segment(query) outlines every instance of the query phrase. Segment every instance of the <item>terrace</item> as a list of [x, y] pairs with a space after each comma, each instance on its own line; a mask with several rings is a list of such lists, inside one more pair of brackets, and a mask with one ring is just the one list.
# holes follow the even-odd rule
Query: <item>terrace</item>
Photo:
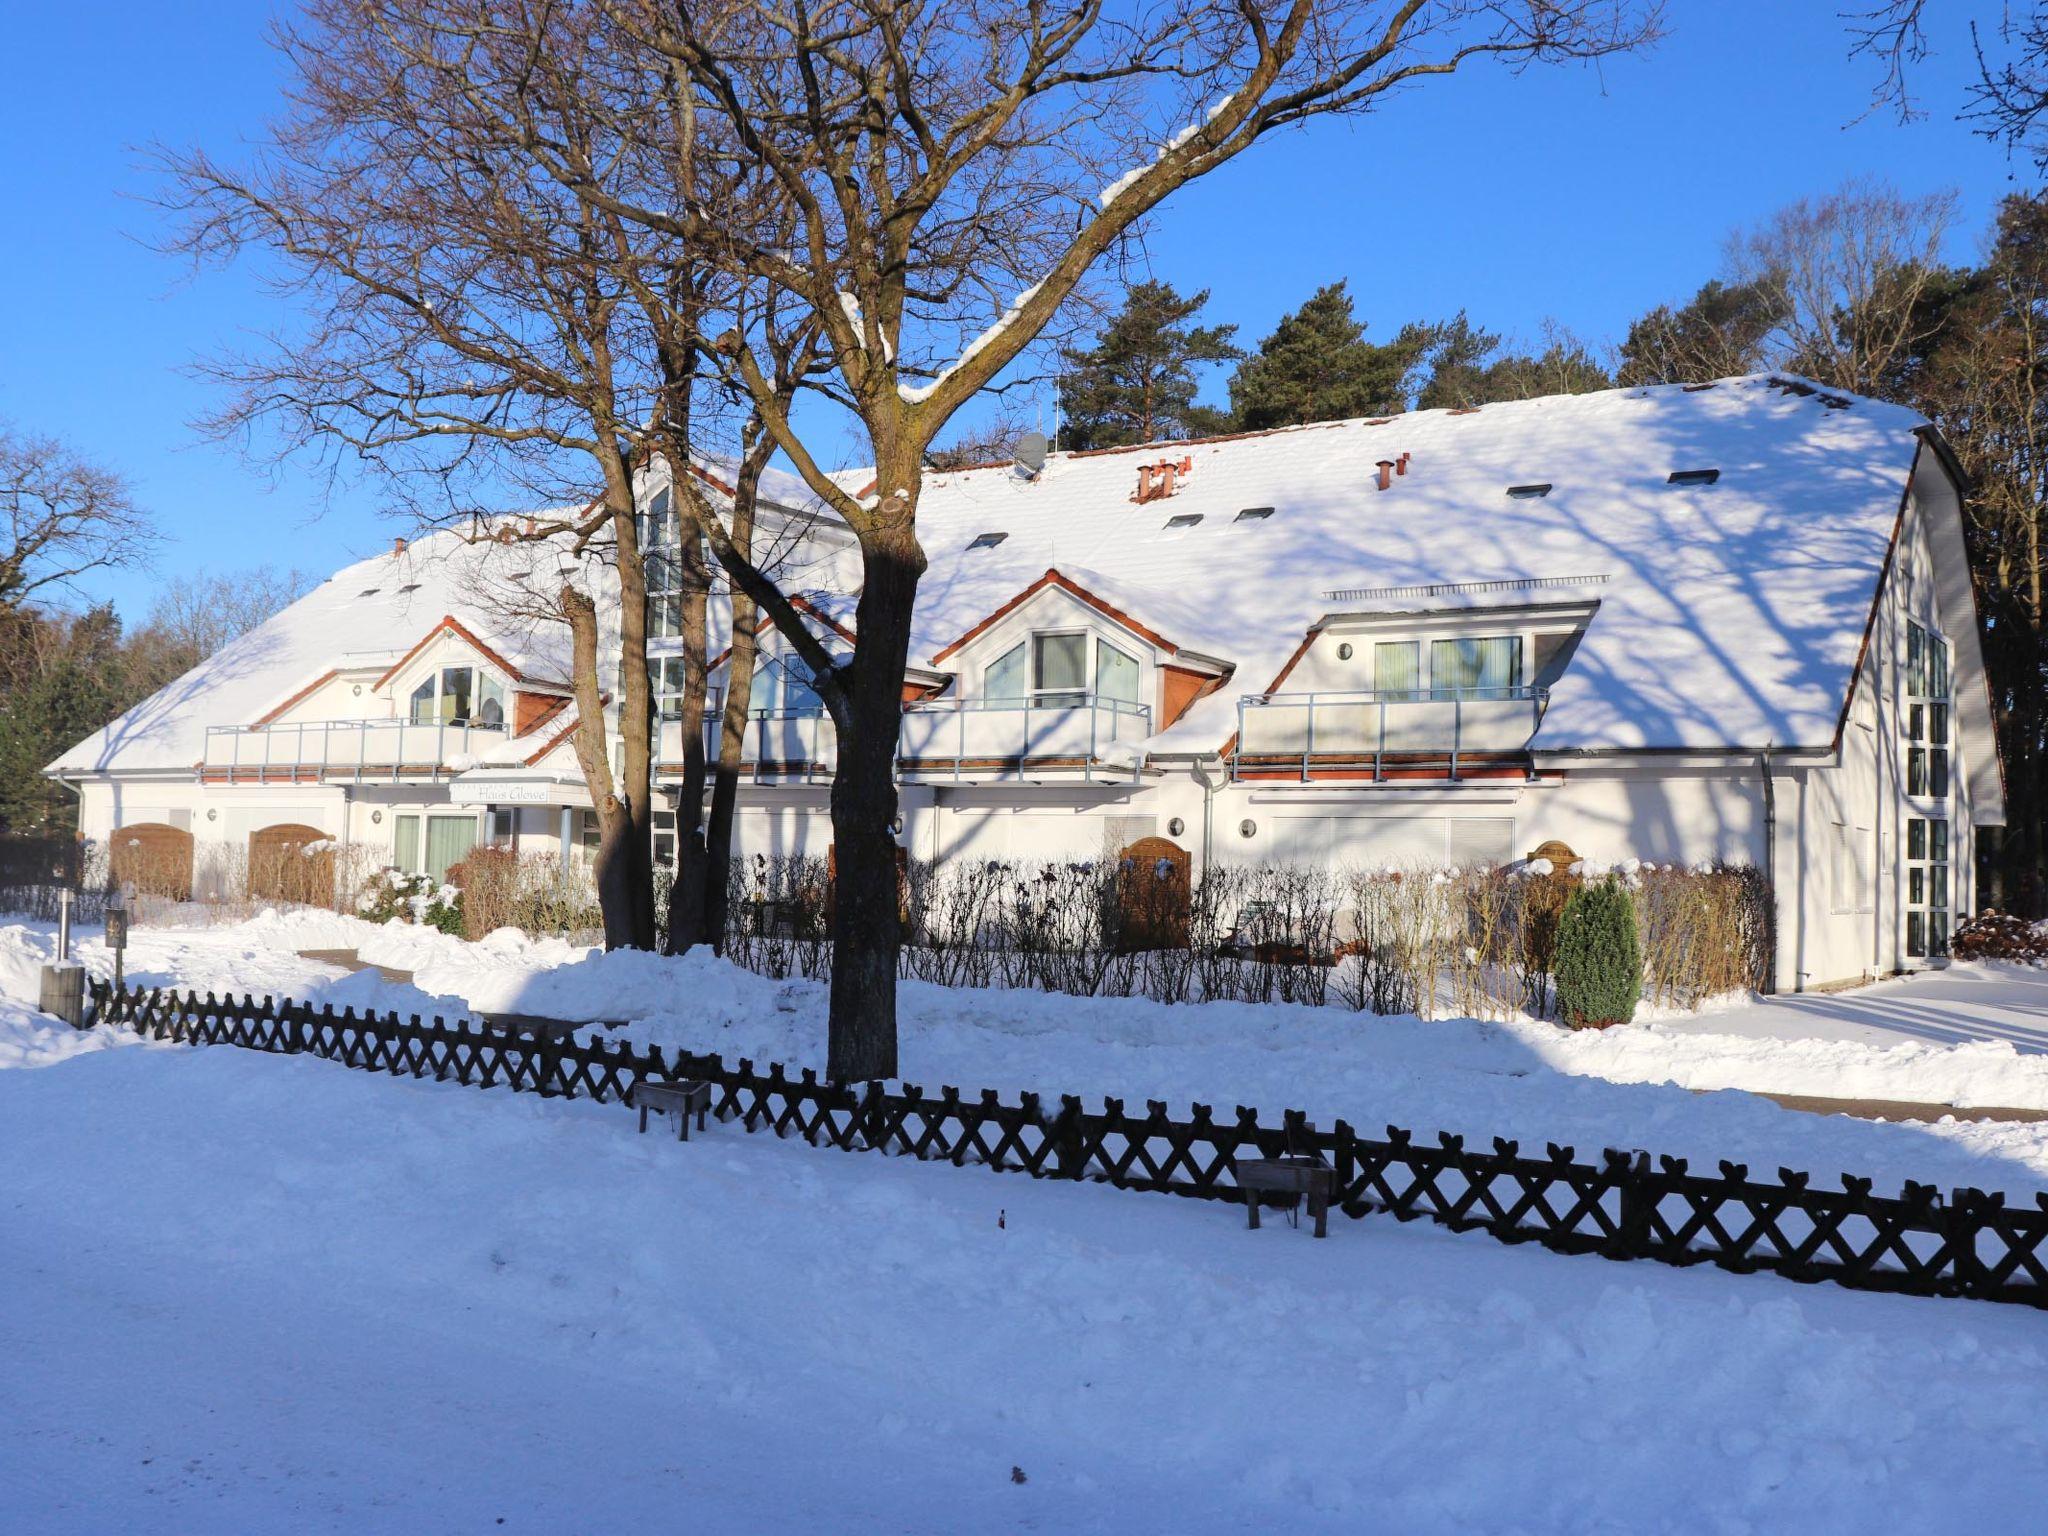
[[1369, 780], [1373, 782], [1518, 777], [1528, 773], [1528, 746], [1547, 706], [1548, 688], [1519, 685], [1500, 687], [1275, 693], [1241, 698], [1230, 772], [1239, 781]]

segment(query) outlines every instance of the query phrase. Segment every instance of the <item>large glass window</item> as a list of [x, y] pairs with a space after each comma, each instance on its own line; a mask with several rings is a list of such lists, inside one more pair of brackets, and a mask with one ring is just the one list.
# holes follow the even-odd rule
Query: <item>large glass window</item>
[[1937, 634], [1909, 621], [1907, 633], [1906, 701], [1903, 710], [1906, 736], [1906, 790], [1909, 796], [1944, 800], [1950, 793], [1951, 741], [1951, 715], [1948, 647]]
[[1373, 688], [1384, 693], [1411, 696], [1419, 689], [1420, 645], [1415, 641], [1381, 641], [1374, 645]]
[[1909, 817], [1906, 824], [1906, 951], [1914, 959], [1947, 955], [1951, 915], [1950, 880], [1949, 823], [1940, 819]]
[[1431, 643], [1431, 691], [1436, 698], [1502, 698], [1521, 685], [1522, 653], [1520, 636], [1438, 639]]
[[1039, 701], [1051, 705], [1068, 706], [1082, 704], [1086, 699], [1088, 635], [1077, 631], [1034, 634], [1033, 641]]
[[409, 717], [414, 724], [473, 724], [494, 728], [505, 723], [505, 691], [503, 683], [489, 674], [468, 666], [445, 667], [422, 681], [410, 694]]
[[477, 839], [477, 822], [474, 816], [429, 816], [426, 821], [425, 872], [437, 882], [445, 881], [450, 868], [464, 859], [475, 846]]
[[[653, 704], [657, 718], [666, 721], [681, 719], [685, 692], [686, 665], [683, 657], [658, 657], [650, 659], [649, 672]], [[723, 707], [722, 689], [706, 686], [704, 712], [707, 719], [715, 719]]]
[[1095, 692], [1099, 698], [1135, 703], [1139, 696], [1139, 665], [1136, 659], [1108, 643], [1098, 640], [1096, 649]]
[[750, 712], [757, 716], [784, 714], [814, 714], [822, 712], [823, 707], [808, 666], [795, 656], [762, 657], [756, 668], [750, 700]]
[[420, 818], [416, 815], [402, 815], [394, 817], [393, 830], [394, 839], [393, 863], [396, 868], [406, 874], [418, 873], [420, 869]]

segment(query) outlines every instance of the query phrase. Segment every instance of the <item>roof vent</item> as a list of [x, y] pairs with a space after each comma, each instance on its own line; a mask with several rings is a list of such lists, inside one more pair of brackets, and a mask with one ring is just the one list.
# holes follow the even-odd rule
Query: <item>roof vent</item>
[[1550, 482], [1515, 485], [1509, 487], [1506, 494], [1513, 499], [1537, 499], [1547, 496], [1554, 487]]
[[1203, 515], [1198, 513], [1189, 513], [1173, 515], [1164, 526], [1168, 529], [1191, 527], [1200, 523], [1203, 519]]
[[1131, 501], [1142, 504], [1174, 495], [1176, 477], [1184, 477], [1191, 473], [1192, 461], [1191, 456], [1185, 456], [1176, 463], [1168, 461], [1155, 464], [1138, 466], [1138, 488]]
[[1014, 463], [1026, 476], [1034, 477], [1044, 468], [1051, 444], [1045, 434], [1032, 430], [1020, 436], [1013, 450]]
[[1666, 483], [1675, 486], [1713, 485], [1720, 477], [1720, 470], [1716, 468], [1672, 471], [1669, 475]]
[[968, 551], [996, 547], [1006, 540], [1008, 536], [1007, 532], [986, 532], [976, 536], [967, 547]]
[[1269, 518], [1274, 514], [1275, 508], [1271, 506], [1258, 506], [1244, 508], [1237, 513], [1234, 522], [1258, 521]]
[[407, 547], [407, 540], [403, 537], [395, 537], [392, 544], [391, 554], [394, 558], [403, 554]]
[[1392, 459], [1383, 459], [1376, 462], [1377, 478], [1377, 487], [1381, 492], [1390, 489], [1396, 461]]

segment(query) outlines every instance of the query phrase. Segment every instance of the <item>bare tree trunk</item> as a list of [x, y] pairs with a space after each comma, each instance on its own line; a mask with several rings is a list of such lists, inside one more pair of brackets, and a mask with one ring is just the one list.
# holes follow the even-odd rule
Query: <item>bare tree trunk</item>
[[589, 595], [566, 585], [560, 596], [561, 611], [571, 630], [573, 651], [572, 686], [579, 718], [572, 743], [591, 795], [600, 830], [594, 873], [607, 949], [647, 947], [641, 940], [642, 922], [651, 937], [651, 888], [643, 898], [633, 855], [633, 819], [611, 771], [603, 696], [598, 686], [596, 606]]
[[681, 531], [684, 582], [682, 624], [685, 681], [678, 727], [681, 735], [682, 769], [676, 812], [676, 863], [670, 897], [667, 943], [669, 953], [682, 954], [705, 940], [706, 863], [703, 817], [706, 774], [704, 727], [708, 672], [708, 576], [700, 556], [701, 527], [695, 517], [683, 517]]
[[[835, 713], [839, 758], [831, 794], [834, 841], [834, 959], [831, 978], [828, 1077], [845, 1083], [897, 1075], [896, 987], [901, 935], [896, 844], [892, 827], [898, 805], [894, 770], [915, 593], [926, 563], [908, 516], [862, 538], [864, 583], [857, 611], [858, 643], [853, 660], [841, 671], [843, 702]], [[897, 477], [899, 484], [914, 487], [918, 479], [914, 468]]]

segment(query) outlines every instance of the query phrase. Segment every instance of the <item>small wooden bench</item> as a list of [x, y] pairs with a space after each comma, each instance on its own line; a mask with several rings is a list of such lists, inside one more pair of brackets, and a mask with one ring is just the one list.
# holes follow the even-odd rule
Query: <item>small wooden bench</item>
[[1259, 1229], [1261, 1197], [1270, 1194], [1291, 1196], [1290, 1215], [1296, 1208], [1305, 1195], [1316, 1239], [1327, 1236], [1327, 1214], [1334, 1183], [1334, 1171], [1312, 1155], [1294, 1155], [1271, 1159], [1242, 1159], [1232, 1161], [1237, 1184], [1244, 1192], [1250, 1229]]
[[647, 1129], [649, 1112], [675, 1115], [679, 1125], [679, 1141], [690, 1140], [690, 1118], [695, 1114], [698, 1130], [704, 1130], [711, 1100], [711, 1087], [708, 1082], [697, 1080], [664, 1081], [641, 1079], [634, 1083], [629, 1093], [629, 1105], [639, 1110], [639, 1130], [643, 1135]]
[[507, 1033], [532, 1035], [537, 1038], [558, 1041], [572, 1039], [577, 1031], [600, 1028], [610, 1030], [622, 1027], [624, 1020], [569, 1020], [519, 1013], [491, 1013], [479, 1015], [478, 1022], [485, 1028]]

